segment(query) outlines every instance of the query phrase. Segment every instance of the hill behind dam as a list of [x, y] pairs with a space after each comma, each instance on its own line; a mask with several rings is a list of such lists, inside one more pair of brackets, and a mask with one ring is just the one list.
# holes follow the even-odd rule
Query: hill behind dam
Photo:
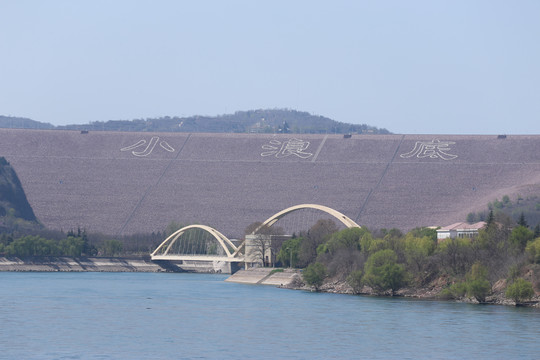
[[67, 230], [79, 227], [112, 235], [162, 231], [170, 221], [210, 225], [231, 238], [240, 238], [247, 226], [256, 221], [263, 221], [280, 210], [297, 204], [314, 203], [334, 208], [368, 228], [398, 228], [405, 231], [417, 226], [441, 226], [464, 220], [469, 212], [485, 209], [487, 203], [498, 197], [540, 193], [540, 136], [396, 135], [252, 134], [179, 133], [0, 129], [0, 155], [6, 158], [17, 172], [30, 204], [41, 223], [50, 228]]

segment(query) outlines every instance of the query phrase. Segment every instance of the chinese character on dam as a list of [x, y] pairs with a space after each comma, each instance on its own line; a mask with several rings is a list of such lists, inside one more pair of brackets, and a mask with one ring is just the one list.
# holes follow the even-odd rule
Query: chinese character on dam
[[[143, 157], [147, 156], [151, 154], [158, 143], [158, 141], [161, 148], [168, 152], [173, 152], [176, 150], [170, 146], [165, 140], [159, 141], [160, 138], [157, 136], [153, 136], [150, 140], [146, 146], [147, 141], [143, 139], [139, 141], [132, 145], [122, 148], [121, 147], [121, 151], [130, 151], [134, 156]], [[134, 149], [141, 149], [141, 151], [137, 151]]]
[[450, 160], [454, 159], [458, 157], [457, 155], [449, 154], [448, 151], [450, 151], [450, 145], [455, 144], [455, 142], [447, 141], [440, 141], [439, 139], [435, 139], [431, 141], [417, 141], [414, 147], [410, 152], [406, 153], [400, 155], [401, 158], [410, 158], [415, 156], [418, 158], [429, 158], [434, 159], [439, 158], [445, 160]]
[[305, 151], [310, 146], [310, 142], [294, 138], [286, 141], [271, 140], [269, 143], [262, 146], [263, 150], [269, 150], [262, 153], [261, 152], [261, 156], [274, 156], [277, 158], [282, 158], [294, 155], [303, 159], [310, 158], [313, 154]]

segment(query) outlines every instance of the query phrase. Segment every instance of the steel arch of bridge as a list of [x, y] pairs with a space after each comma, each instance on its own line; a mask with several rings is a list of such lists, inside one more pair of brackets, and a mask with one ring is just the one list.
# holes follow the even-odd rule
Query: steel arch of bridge
[[273, 215], [262, 223], [261, 225], [252, 232], [252, 234], [256, 234], [259, 230], [265, 227], [269, 227], [276, 223], [280, 219], [286, 215], [292, 212], [303, 209], [314, 209], [322, 211], [334, 217], [342, 223], [349, 228], [360, 227], [357, 223], [345, 215], [338, 211], [334, 209], [322, 205], [312, 204], [299, 204], [301, 205], [296, 205], [283, 210]]
[[[189, 225], [178, 230], [165, 239], [151, 254], [152, 257], [159, 256], [167, 256], [169, 251], [177, 240], [181, 237], [180, 236], [190, 229], [201, 229], [207, 232], [213, 236], [218, 242], [224, 250], [229, 258], [237, 255], [241, 247], [237, 247], [225, 236], [214, 228], [204, 225]], [[163, 253], [159, 254], [157, 253], [164, 248], [166, 249]], [[235, 252], [231, 253], [227, 244]]]

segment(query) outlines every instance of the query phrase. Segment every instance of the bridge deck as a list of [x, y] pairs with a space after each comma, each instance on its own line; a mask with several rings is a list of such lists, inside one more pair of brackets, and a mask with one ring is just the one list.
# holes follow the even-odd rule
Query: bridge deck
[[177, 260], [186, 261], [213, 261], [236, 262], [244, 262], [244, 257], [232, 257], [212, 255], [155, 255], [151, 256], [151, 260], [162, 260], [179, 261]]

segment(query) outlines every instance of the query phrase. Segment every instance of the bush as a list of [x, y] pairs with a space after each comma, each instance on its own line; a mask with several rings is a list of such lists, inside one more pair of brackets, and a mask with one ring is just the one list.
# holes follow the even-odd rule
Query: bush
[[102, 246], [100, 250], [104, 256], [115, 256], [121, 253], [122, 249], [122, 244], [120, 241], [113, 239], [109, 239], [104, 241]]
[[491, 285], [487, 279], [488, 273], [487, 268], [480, 263], [476, 261], [473, 265], [467, 277], [466, 285], [467, 291], [467, 295], [475, 298], [479, 302], [485, 302], [487, 297], [491, 291]]
[[470, 265], [473, 251], [470, 240], [463, 238], [450, 238], [452, 239], [447, 239], [440, 243], [437, 249], [440, 261], [440, 267], [448, 273], [460, 276], [464, 275]]
[[518, 278], [515, 282], [508, 286], [506, 291], [505, 296], [514, 300], [516, 305], [526, 300], [531, 298], [535, 293], [531, 283], [522, 278]]
[[467, 222], [471, 224], [477, 222], [477, 217], [475, 213], [473, 211], [472, 213], [468, 213], [466, 219]]
[[459, 299], [463, 297], [467, 292], [467, 288], [466, 283], [462, 282], [458, 282], [453, 284], [449, 287], [445, 289], [441, 292], [441, 297], [448, 299]]
[[280, 273], [284, 272], [284, 269], [280, 268], [275, 268], [277, 269], [273, 269], [269, 274], [270, 275], [272, 275], [276, 273]]
[[428, 264], [428, 259], [434, 252], [436, 242], [431, 238], [427, 236], [421, 237], [415, 237], [410, 233], [405, 237], [404, 244], [404, 253], [408, 265], [408, 269], [422, 282], [425, 274], [424, 271]]
[[527, 243], [534, 238], [534, 232], [530, 230], [525, 226], [519, 225], [513, 229], [510, 235], [509, 240], [512, 245], [517, 249], [519, 249], [519, 251], [523, 251], [526, 247]]
[[39, 237], [39, 236], [28, 235], [18, 238], [5, 247], [5, 250], [8, 256], [17, 256], [21, 257], [32, 256], [52, 256], [63, 255], [60, 250], [56, 242], [52, 240]]
[[386, 250], [381, 250], [376, 252], [369, 257], [365, 265], [363, 282], [379, 292], [383, 292], [387, 290], [391, 290], [392, 296], [395, 295], [395, 292], [406, 284], [406, 273], [403, 265], [397, 263], [397, 255], [393, 250], [388, 249]]
[[331, 235], [330, 239], [325, 243], [321, 245], [317, 252], [320, 253], [327, 253], [334, 254], [340, 250], [344, 248], [350, 250], [359, 249], [360, 245], [360, 240], [363, 234], [366, 233], [366, 230], [359, 228], [347, 228]]
[[474, 279], [476, 280], [471, 280], [466, 283], [467, 287], [467, 294], [470, 296], [475, 298], [478, 302], [482, 303], [486, 301], [486, 297], [490, 294], [491, 290], [491, 286], [488, 280], [484, 279]]
[[76, 237], [70, 236], [65, 239], [61, 240], [59, 244], [60, 253], [63, 255], [73, 257], [80, 257], [82, 254], [85, 246], [84, 241], [81, 237]]
[[289, 267], [295, 267], [298, 263], [299, 251], [303, 238], [292, 238], [283, 242], [277, 257], [278, 261], [284, 266]]
[[363, 271], [361, 270], [355, 270], [357, 271], [352, 271], [347, 278], [347, 283], [352, 287], [354, 292], [359, 293], [363, 287], [363, 283], [362, 279], [363, 275]]
[[527, 244], [525, 250], [529, 257], [531, 262], [536, 263], [540, 263], [540, 238], [538, 238], [533, 241]]
[[509, 267], [508, 272], [507, 280], [509, 283], [514, 281], [519, 277], [520, 271], [519, 266], [515, 264]]
[[321, 286], [326, 276], [327, 271], [325, 266], [321, 263], [317, 262], [309, 265], [303, 272], [303, 277], [305, 282], [309, 285], [315, 287], [316, 291]]

